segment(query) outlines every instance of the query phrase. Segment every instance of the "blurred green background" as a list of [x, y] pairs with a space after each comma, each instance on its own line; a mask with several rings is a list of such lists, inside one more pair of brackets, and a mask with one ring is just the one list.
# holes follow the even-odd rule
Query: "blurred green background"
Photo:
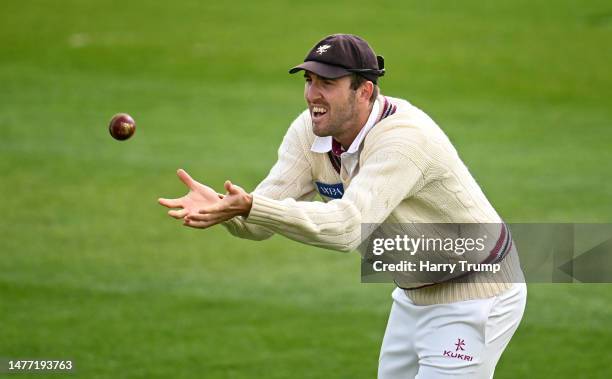
[[[85, 1], [3, 0], [0, 4], [0, 307], [0, 358], [49, 357], [74, 359], [79, 378], [374, 378], [393, 286], [360, 284], [358, 254], [346, 255], [304, 246], [279, 237], [260, 243], [234, 239], [222, 229], [191, 230], [168, 218], [155, 199], [183, 195], [184, 189], [173, 173], [180, 167], [219, 190], [227, 178], [251, 190], [268, 172], [287, 126], [304, 107], [302, 77], [287, 75], [287, 69], [302, 60], [309, 48], [324, 35], [341, 32], [363, 35], [386, 60], [388, 72], [381, 82], [384, 94], [405, 98], [426, 111], [443, 127], [496, 208], [507, 221], [612, 222], [612, 124], [612, 48], [612, 6], [609, 1], [377, 1], [325, 2]], [[526, 316], [496, 370], [496, 378], [611, 378], [611, 285], [530, 285]], [[139, 125], [134, 139], [119, 143], [108, 136], [107, 121], [117, 112], [129, 112]]]

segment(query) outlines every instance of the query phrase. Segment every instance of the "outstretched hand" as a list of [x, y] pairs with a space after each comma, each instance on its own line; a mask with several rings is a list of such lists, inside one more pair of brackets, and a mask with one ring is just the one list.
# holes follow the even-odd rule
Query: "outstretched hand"
[[186, 195], [180, 198], [172, 199], [168, 199], [162, 198], [158, 199], [159, 203], [168, 208], [172, 208], [167, 214], [174, 218], [184, 220], [184, 225], [197, 228], [207, 228], [214, 225], [228, 220], [236, 216], [241, 215], [247, 217], [250, 211], [253, 197], [240, 187], [232, 184], [229, 180], [225, 182], [224, 187], [227, 192], [225, 195], [219, 194], [211, 188], [194, 180], [184, 170], [180, 169], [176, 172], [180, 179], [187, 187], [189, 191]]

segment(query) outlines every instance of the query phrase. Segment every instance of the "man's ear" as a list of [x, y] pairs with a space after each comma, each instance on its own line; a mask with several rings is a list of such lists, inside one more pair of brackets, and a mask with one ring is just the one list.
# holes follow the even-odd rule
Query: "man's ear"
[[365, 81], [360, 88], [360, 97], [367, 102], [369, 102], [371, 97], [374, 90], [374, 86], [373, 82], [369, 81]]

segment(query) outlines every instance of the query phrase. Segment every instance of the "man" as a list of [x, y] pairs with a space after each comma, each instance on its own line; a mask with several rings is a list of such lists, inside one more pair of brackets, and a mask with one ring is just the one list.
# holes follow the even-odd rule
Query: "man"
[[[290, 74], [303, 70], [305, 79], [304, 96], [308, 107], [290, 126], [279, 149], [278, 160], [264, 181], [250, 194], [226, 180], [224, 196], [194, 180], [182, 169], [177, 174], [189, 189], [189, 194], [177, 199], [159, 199], [160, 204], [170, 208], [169, 215], [182, 220], [188, 227], [205, 228], [221, 223], [235, 236], [257, 240], [265, 239], [276, 233], [310, 245], [342, 251], [352, 251], [369, 236], [361, 234], [364, 223], [494, 223], [503, 224], [441, 129], [423, 112], [406, 101], [380, 95], [377, 81], [384, 73], [384, 60], [374, 53], [366, 41], [354, 35], [338, 34], [326, 37], [311, 49], [303, 63], [291, 69]], [[382, 345], [379, 364], [379, 378], [491, 378], [498, 360], [521, 320], [525, 304], [526, 286], [513, 280], [520, 271], [517, 255], [508, 232], [503, 226], [490, 257], [500, 264], [502, 280], [486, 281], [479, 272], [421, 286], [398, 288], [392, 293], [394, 301]], [[318, 192], [324, 201], [311, 201]]]

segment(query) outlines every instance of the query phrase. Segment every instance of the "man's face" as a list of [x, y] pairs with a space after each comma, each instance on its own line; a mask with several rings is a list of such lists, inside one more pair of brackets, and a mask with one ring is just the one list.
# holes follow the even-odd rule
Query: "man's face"
[[350, 89], [351, 77], [347, 76], [336, 79], [328, 79], [307, 71], [304, 76], [306, 81], [305, 85], [304, 96], [308, 105], [313, 125], [313, 133], [318, 136], [336, 136], [344, 132], [354, 124], [358, 118], [357, 112], [355, 112], [356, 101], [355, 90]]

